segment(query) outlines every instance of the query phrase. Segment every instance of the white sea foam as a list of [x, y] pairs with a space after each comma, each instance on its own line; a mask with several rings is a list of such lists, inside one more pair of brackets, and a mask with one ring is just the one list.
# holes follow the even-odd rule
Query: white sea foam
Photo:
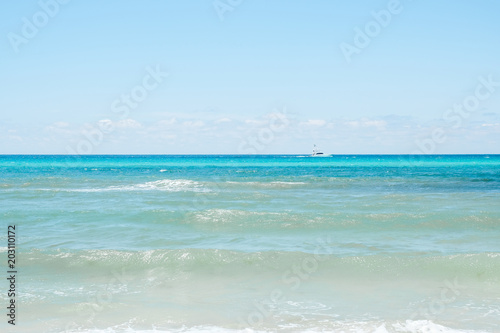
[[252, 217], [261, 216], [267, 216], [269, 215], [278, 216], [284, 213], [268, 212], [257, 212], [253, 211], [251, 212], [240, 210], [218, 209], [209, 209], [195, 214], [196, 218], [199, 222], [215, 222], [220, 224], [227, 223], [235, 223], [234, 218], [239, 218], [243, 219], [247, 217], [254, 216]]
[[247, 328], [241, 329], [232, 329], [209, 325], [202, 325], [190, 327], [182, 326], [184, 327], [173, 329], [168, 329], [136, 330], [129, 327], [126, 328], [122, 325], [105, 329], [91, 329], [77, 332], [96, 333], [162, 333], [166, 332], [185, 333], [209, 333], [213, 332], [232, 333], [263, 333], [280, 331], [317, 333], [322, 332], [330, 332], [343, 333], [347, 332], [360, 333], [485, 333], [487, 331], [454, 329], [440, 325], [428, 320], [407, 320], [403, 322], [390, 323], [378, 321], [364, 322], [365, 321], [353, 322], [338, 321], [330, 322], [323, 322], [315, 327], [305, 327], [299, 324], [282, 324], [274, 328], [258, 329]]
[[392, 325], [397, 332], [420, 333], [424, 332], [435, 333], [482, 333], [486, 331], [466, 330], [454, 329], [440, 325], [428, 320], [407, 320], [406, 322], [394, 324]]
[[289, 187], [297, 185], [302, 185], [306, 184], [305, 182], [301, 182], [283, 181], [262, 182], [244, 182], [230, 181], [225, 182], [228, 184], [235, 184], [251, 186], [264, 187]]
[[[88, 193], [95, 192], [125, 191], [143, 191], [154, 190], [172, 192], [211, 192], [211, 190], [203, 187], [201, 183], [196, 181], [184, 179], [165, 179], [149, 182], [136, 184], [115, 186], [111, 186], [102, 188], [90, 188], [68, 189], [57, 189], [57, 191], [78, 192]], [[43, 191], [54, 191], [54, 189], [39, 189]]]
[[202, 184], [198, 182], [192, 180], [180, 179], [165, 179], [161, 180], [155, 181], [135, 185], [117, 187], [118, 189], [129, 190], [161, 190], [173, 192], [188, 191], [193, 191], [200, 192], [209, 191], [208, 189], [204, 189]]

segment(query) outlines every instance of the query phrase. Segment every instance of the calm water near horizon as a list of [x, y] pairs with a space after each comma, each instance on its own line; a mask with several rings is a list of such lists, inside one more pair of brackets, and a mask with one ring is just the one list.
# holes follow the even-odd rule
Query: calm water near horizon
[[[4, 231], [0, 236], [0, 255], [7, 257], [7, 225], [16, 225], [18, 260], [18, 330], [25, 332], [197, 332], [249, 330], [243, 332], [307, 331], [366, 332], [500, 332], [500, 155], [336, 155], [318, 158], [305, 155], [106, 155], [96, 156], [0, 155], [0, 214]], [[9, 302], [5, 292], [0, 292], [1, 305]]]

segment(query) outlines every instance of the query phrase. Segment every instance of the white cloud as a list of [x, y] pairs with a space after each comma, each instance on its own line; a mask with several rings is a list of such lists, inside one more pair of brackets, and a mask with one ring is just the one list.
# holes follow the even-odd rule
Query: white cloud
[[57, 122], [56, 122], [52, 124], [52, 126], [61, 128], [65, 128], [69, 127], [69, 123], [61, 121]]
[[177, 119], [174, 117], [171, 118], [167, 120], [160, 120], [157, 124], [160, 126], [167, 126], [177, 123]]
[[115, 125], [117, 128], [121, 128], [125, 129], [130, 128], [141, 128], [142, 126], [142, 124], [137, 121], [133, 119], [128, 118], [128, 119], [119, 120]]
[[109, 119], [102, 119], [98, 121], [98, 125], [101, 126], [112, 126], [113, 124], [113, 122]]
[[231, 122], [232, 120], [228, 118], [222, 118], [215, 120], [214, 123], [217, 124], [227, 122]]
[[[247, 138], [254, 138], [258, 141], [262, 130], [269, 130], [271, 123], [267, 116], [245, 119], [219, 114], [204, 118], [174, 116], [170, 113], [170, 117], [160, 118], [156, 121], [142, 122], [132, 119], [115, 120], [103, 119], [91, 123], [79, 124], [57, 121], [45, 127], [31, 128], [23, 124], [18, 126], [4, 126], [0, 136], [6, 147], [26, 147], [24, 151], [30, 151], [27, 142], [47, 142], [51, 145], [37, 147], [44, 151], [58, 153], [58, 147], [64, 147], [69, 143], [75, 144], [79, 140], [88, 140], [86, 133], [94, 133], [97, 129], [113, 128], [117, 130], [104, 133], [103, 142], [110, 143], [98, 147], [95, 152], [102, 153], [125, 152], [131, 149], [138, 153], [143, 148], [148, 153], [163, 153], [168, 145], [170, 153], [222, 152], [233, 153], [237, 151], [239, 142]], [[438, 119], [431, 120], [389, 115], [384, 117], [364, 118], [323, 119], [319, 118], [294, 118], [284, 131], [274, 133], [275, 138], [265, 152], [273, 153], [309, 151], [311, 143], [317, 143], [324, 151], [350, 153], [362, 152], [383, 153], [410, 153], [416, 149], [416, 140], [422, 140], [429, 137], [435, 127], [445, 128], [447, 138], [446, 142], [440, 145], [438, 152], [457, 152], [464, 145], [471, 147], [482, 140], [487, 143], [483, 151], [496, 152], [498, 139], [500, 134], [500, 119], [489, 115], [487, 119], [480, 117], [476, 120], [469, 119], [458, 129], [451, 128], [450, 124]]]
[[344, 122], [344, 124], [350, 127], [355, 128], [366, 128], [373, 127], [379, 129], [383, 129], [387, 126], [387, 122], [383, 120], [376, 120], [365, 118], [360, 118], [362, 119], [354, 120], [348, 120]]
[[9, 135], [8, 138], [10, 140], [21, 142], [24, 142], [24, 140], [21, 136], [17, 136]]
[[357, 121], [346, 121], [345, 124], [351, 127], [356, 128], [360, 126], [360, 123]]
[[204, 126], [204, 122], [200, 120], [187, 120], [189, 121], [185, 121], [181, 124], [185, 127], [189, 127], [188, 128], [194, 127], [198, 128]]
[[387, 125], [386, 121], [380, 120], [371, 120], [366, 118], [362, 118], [360, 123], [362, 127], [373, 127], [382, 128], [386, 126]]
[[73, 132], [69, 129], [70, 124], [66, 122], [58, 121], [60, 122], [55, 122], [50, 125], [45, 127], [44, 130], [51, 133], [58, 134], [69, 134]]
[[306, 122], [302, 124], [313, 126], [324, 126], [326, 123], [326, 121], [321, 119], [310, 119]]

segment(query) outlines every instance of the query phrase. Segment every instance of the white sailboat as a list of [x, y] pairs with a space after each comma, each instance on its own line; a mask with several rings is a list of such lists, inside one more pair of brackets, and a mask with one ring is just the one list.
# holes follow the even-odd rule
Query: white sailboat
[[311, 157], [312, 156], [323, 156], [324, 154], [315, 144], [314, 145], [312, 153]]

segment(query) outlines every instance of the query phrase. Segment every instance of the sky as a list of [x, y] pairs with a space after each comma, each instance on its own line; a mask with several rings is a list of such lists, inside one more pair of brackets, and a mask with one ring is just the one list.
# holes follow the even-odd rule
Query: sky
[[356, 1], [315, 0], [184, 0], [103, 1], [91, 0], [3, 1], [0, 7], [0, 154], [309, 154], [316, 143], [327, 154], [395, 154], [500, 153], [500, 19], [500, 2], [493, 0], [463, 1], [386, 0]]

